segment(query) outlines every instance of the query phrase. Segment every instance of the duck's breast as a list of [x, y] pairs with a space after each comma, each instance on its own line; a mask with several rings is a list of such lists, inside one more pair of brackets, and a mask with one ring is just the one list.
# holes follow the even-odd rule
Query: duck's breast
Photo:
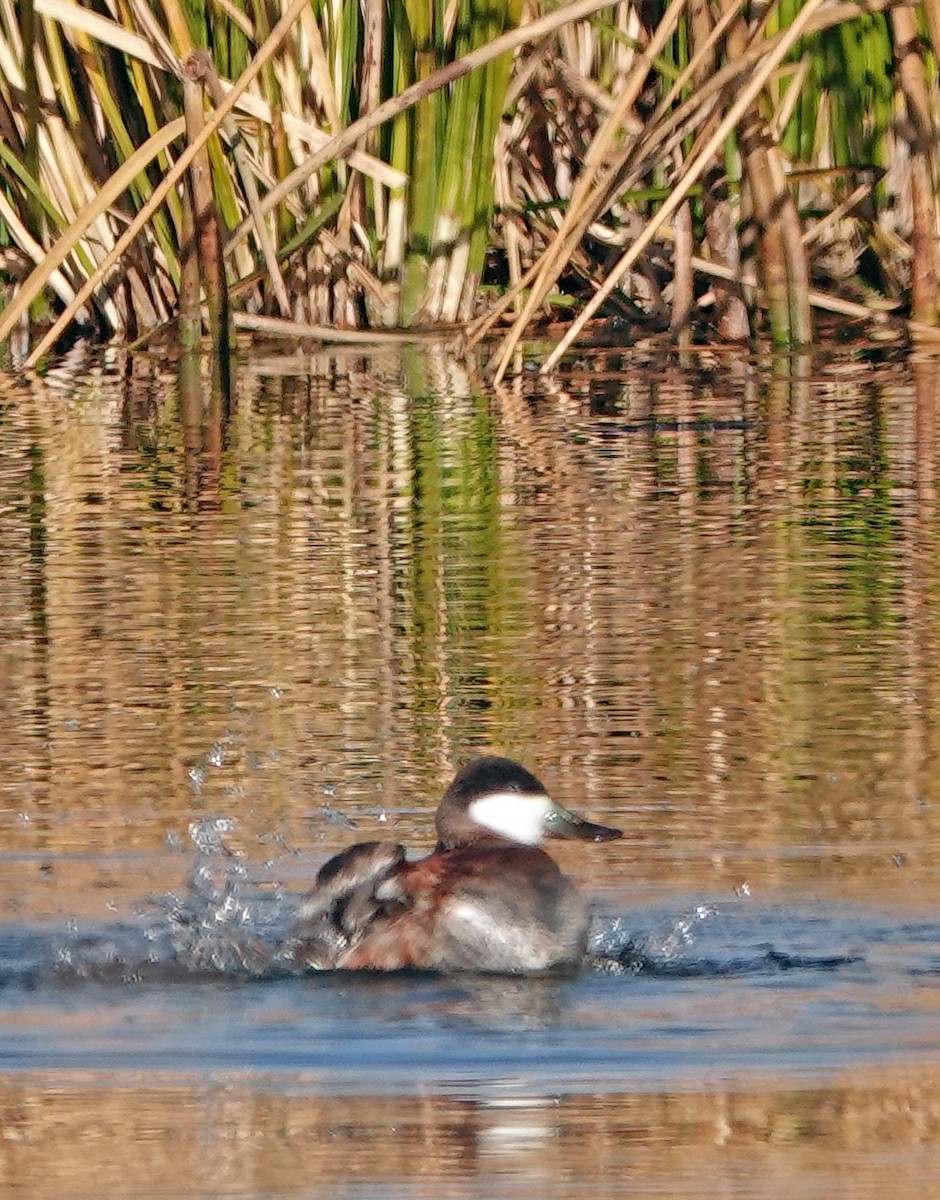
[[538, 849], [509, 847], [504, 849], [455, 851], [443, 856], [447, 861], [434, 928], [435, 969], [444, 971], [467, 970], [502, 973], [536, 973], [577, 966], [586, 951], [589, 920], [588, 905], [579, 891], [548, 855]]

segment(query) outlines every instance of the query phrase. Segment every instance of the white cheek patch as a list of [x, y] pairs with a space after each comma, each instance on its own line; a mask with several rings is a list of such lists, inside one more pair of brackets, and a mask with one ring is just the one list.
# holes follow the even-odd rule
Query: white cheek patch
[[467, 813], [474, 822], [507, 839], [526, 845], [537, 845], [545, 835], [545, 821], [553, 806], [547, 794], [491, 793], [471, 802]]

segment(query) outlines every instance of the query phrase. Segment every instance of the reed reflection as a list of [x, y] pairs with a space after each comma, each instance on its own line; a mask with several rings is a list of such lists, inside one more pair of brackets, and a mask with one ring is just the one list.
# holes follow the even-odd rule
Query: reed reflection
[[672, 1200], [728, 1190], [737, 1195], [766, 1195], [769, 1180], [779, 1194], [793, 1194], [810, 1180], [830, 1196], [889, 1194], [911, 1200], [929, 1195], [937, 1167], [938, 1097], [935, 1078], [914, 1068], [887, 1072], [875, 1080], [847, 1077], [830, 1087], [774, 1092], [766, 1090], [536, 1096], [508, 1081], [488, 1083], [478, 1095], [358, 1096], [319, 1094], [315, 1079], [283, 1089], [275, 1080], [201, 1082], [176, 1079], [158, 1085], [103, 1088], [78, 1078], [48, 1084], [39, 1079], [8, 1081], [0, 1087], [0, 1113], [8, 1135], [0, 1155], [0, 1179], [29, 1181], [33, 1197], [109, 1197], [199, 1193], [256, 1196], [309, 1195], [312, 1180], [319, 1195], [348, 1195], [351, 1188], [386, 1188], [410, 1196], [465, 1195], [562, 1196], [594, 1186], [616, 1196], [655, 1194]]
[[[3, 594], [9, 632], [2, 727], [13, 765], [2, 788], [16, 808], [95, 812], [104, 840], [122, 846], [129, 835], [111, 816], [147, 809], [136, 835], [152, 852], [196, 810], [237, 811], [296, 840], [319, 788], [340, 796], [343, 811], [400, 814], [408, 837], [427, 834], [430, 811], [456, 759], [493, 745], [541, 767], [560, 799], [608, 816], [633, 811], [642, 872], [715, 870], [718, 883], [732, 882], [728, 851], [780, 878], [855, 875], [845, 844], [856, 847], [858, 886], [888, 885], [897, 853], [906, 857], [905, 879], [930, 885], [939, 849], [934, 775], [935, 597], [936, 364], [924, 359], [906, 373], [849, 361], [810, 371], [805, 359], [786, 370], [704, 354], [693, 371], [641, 356], [630, 374], [582, 363], [549, 381], [522, 378], [489, 394], [444, 356], [423, 348], [410, 356], [334, 353], [243, 362], [234, 405], [205, 440], [198, 413], [177, 396], [169, 366], [152, 360], [91, 376], [70, 391], [61, 379], [6, 393], [3, 433]], [[223, 738], [225, 758], [194, 781], [193, 768]], [[91, 847], [73, 827], [50, 838]]]

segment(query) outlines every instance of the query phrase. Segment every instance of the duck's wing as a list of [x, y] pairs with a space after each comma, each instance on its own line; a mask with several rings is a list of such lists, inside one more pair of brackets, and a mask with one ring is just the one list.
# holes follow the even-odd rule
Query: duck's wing
[[396, 890], [390, 883], [406, 861], [403, 845], [389, 842], [357, 843], [329, 860], [318, 873], [314, 887], [303, 899], [297, 913], [292, 940], [293, 953], [296, 960], [313, 969], [328, 969], [335, 966], [340, 955], [358, 938], [376, 917], [387, 912], [391, 896]]

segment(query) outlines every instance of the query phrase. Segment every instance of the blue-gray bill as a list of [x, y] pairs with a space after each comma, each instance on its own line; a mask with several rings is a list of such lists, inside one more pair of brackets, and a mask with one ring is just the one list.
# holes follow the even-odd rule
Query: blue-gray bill
[[554, 803], [552, 807], [545, 819], [546, 835], [552, 838], [574, 840], [583, 840], [602, 842], [623, 838], [623, 830], [594, 823]]

